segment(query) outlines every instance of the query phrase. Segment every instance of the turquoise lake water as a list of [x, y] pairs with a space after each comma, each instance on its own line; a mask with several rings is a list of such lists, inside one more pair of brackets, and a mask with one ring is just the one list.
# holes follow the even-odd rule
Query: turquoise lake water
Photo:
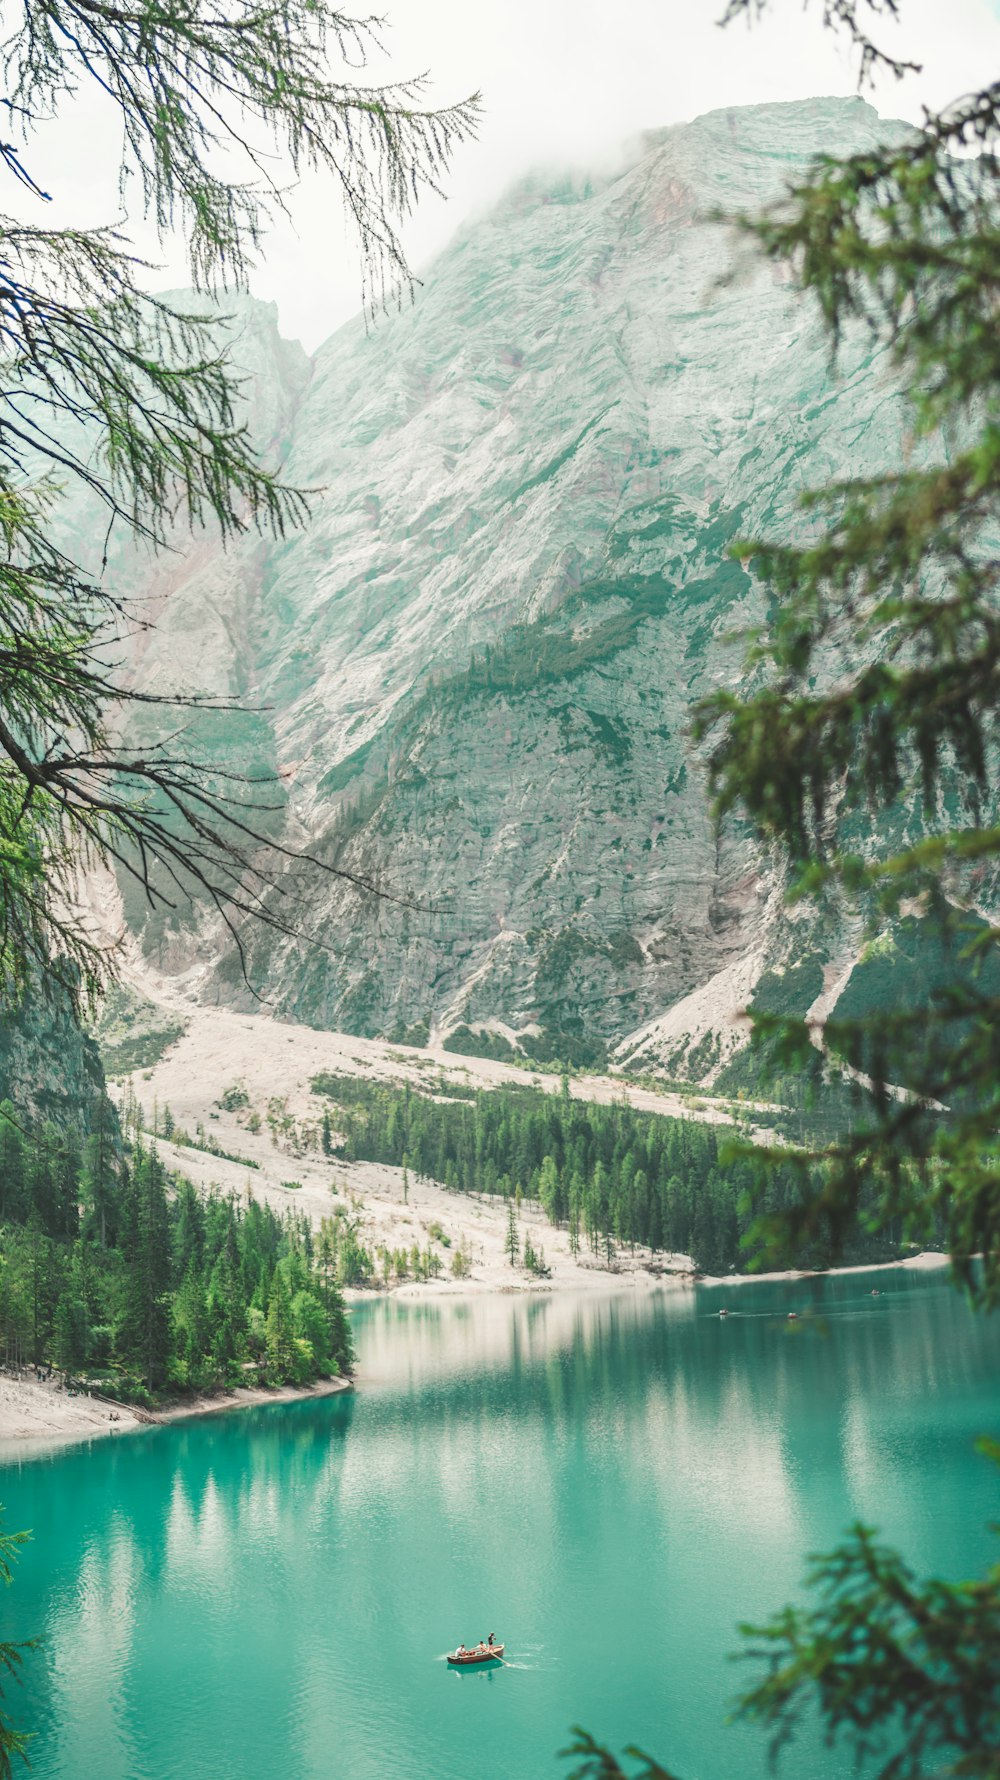
[[[35, 1530], [3, 1609], [4, 1636], [45, 1635], [10, 1703], [37, 1736], [32, 1755], [35, 1780], [530, 1780], [567, 1771], [555, 1758], [575, 1721], [617, 1745], [636, 1740], [687, 1780], [758, 1780], [767, 1770], [760, 1734], [722, 1723], [740, 1675], [726, 1659], [739, 1618], [765, 1615], [797, 1592], [804, 1552], [828, 1546], [855, 1516], [878, 1524], [918, 1567], [965, 1575], [993, 1560], [1000, 1495], [994, 1469], [972, 1451], [977, 1433], [1000, 1433], [1000, 1321], [974, 1318], [940, 1276], [897, 1272], [847, 1277], [807, 1286], [765, 1284], [660, 1295], [379, 1304], [356, 1315], [363, 1387], [352, 1397], [209, 1418], [5, 1464], [0, 1484], [9, 1526]], [[506, 1641], [511, 1664], [489, 1674], [448, 1671], [443, 1652], [493, 1630]], [[805, 1735], [782, 1770], [808, 1780], [848, 1780], [852, 1761]], [[821, 1314], [789, 1326], [789, 1309]]]

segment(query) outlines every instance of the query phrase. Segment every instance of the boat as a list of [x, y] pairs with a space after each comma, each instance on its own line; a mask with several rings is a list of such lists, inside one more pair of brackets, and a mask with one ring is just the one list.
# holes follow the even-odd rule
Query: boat
[[461, 1649], [447, 1655], [447, 1663], [453, 1666], [462, 1667], [486, 1664], [502, 1658], [505, 1646], [501, 1643], [495, 1643], [491, 1645], [481, 1645], [469, 1650]]

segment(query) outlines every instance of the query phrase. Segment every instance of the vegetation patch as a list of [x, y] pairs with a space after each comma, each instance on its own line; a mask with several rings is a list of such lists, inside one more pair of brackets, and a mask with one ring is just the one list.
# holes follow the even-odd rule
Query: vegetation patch
[[822, 992], [824, 971], [827, 956], [826, 952], [815, 952], [782, 969], [773, 969], [765, 973], [758, 982], [749, 1006], [751, 1012], [772, 1014], [790, 1017], [803, 1017]]
[[[354, 1078], [334, 1073], [313, 1078], [312, 1092], [336, 1101], [345, 1157], [404, 1168], [410, 1177], [433, 1179], [453, 1191], [481, 1193], [508, 1201], [513, 1213], [523, 1198], [539, 1204], [551, 1221], [568, 1227], [572, 1249], [586, 1244], [609, 1261], [622, 1243], [690, 1254], [701, 1269], [716, 1273], [745, 1268], [752, 1257], [745, 1244], [757, 1214], [752, 1207], [760, 1188], [765, 1211], [793, 1205], [801, 1184], [793, 1168], [771, 1168], [764, 1184], [760, 1166], [751, 1153], [733, 1158], [724, 1154], [733, 1134], [708, 1124], [640, 1112], [621, 1102], [608, 1105], [573, 1100], [567, 1091], [552, 1095], [526, 1085], [473, 1091], [468, 1101], [440, 1100], [410, 1086]], [[846, 1244], [845, 1257], [854, 1261], [894, 1259], [899, 1254], [899, 1232], [872, 1238], [865, 1231], [862, 1218]], [[798, 1266], [828, 1265], [830, 1255], [818, 1240], [801, 1247]]]
[[955, 928], [945, 927], [936, 915], [903, 917], [866, 948], [840, 996], [827, 1027], [827, 1048], [867, 1074], [881, 1074], [885, 1065], [872, 1030], [862, 1031], [859, 1025], [890, 1016], [897, 1020], [912, 1015], [912, 1041], [904, 1051], [894, 1050], [892, 1075], [900, 1086], [919, 1086], [927, 1080], [929, 1044], [958, 1046], [970, 1031], [969, 1018], [922, 1020], [932, 1009], [941, 1012], [944, 997], [970, 1000], [1000, 997], [1000, 957], [995, 946], [989, 944], [974, 957], [964, 954], [991, 930], [979, 915], [954, 911]]
[[93, 1030], [105, 1072], [110, 1076], [121, 1076], [153, 1067], [173, 1044], [188, 1030], [184, 1021], [168, 1017], [150, 1001], [124, 985], [114, 984], [106, 993]]
[[451, 1053], [502, 1061], [518, 1060], [520, 1054], [502, 1033], [491, 1031], [474, 1031], [464, 1024], [458, 1027], [444, 1039], [442, 1049]]
[[377, 737], [373, 737], [328, 770], [318, 783], [317, 792], [319, 796], [332, 796], [345, 788], [362, 773], [370, 757]]
[[98, 1040], [104, 1071], [110, 1077], [120, 1077], [155, 1066], [172, 1046], [185, 1035], [186, 1027], [183, 1021], [112, 1042]]
[[409, 1026], [405, 1025], [401, 1020], [397, 1020], [385, 1036], [388, 1043], [423, 1049], [429, 1043], [430, 1029], [427, 1020], [420, 1020]]
[[224, 1091], [217, 1104], [225, 1111], [233, 1113], [246, 1108], [250, 1106], [250, 1097], [245, 1083], [240, 1081], [233, 1084]]
[[300, 1383], [350, 1369], [354, 1355], [339, 1288], [338, 1249], [331, 1219], [315, 1237], [305, 1218], [215, 1192], [201, 1193], [183, 1176], [171, 1175], [137, 1126], [134, 1102], [125, 1110], [126, 1166], [106, 1101], [83, 1148], [49, 1126], [31, 1126], [6, 1102], [0, 1109], [0, 1336], [7, 1361], [50, 1365], [118, 1400], [145, 1404], [195, 1391], [228, 1389], [251, 1378], [270, 1384]]

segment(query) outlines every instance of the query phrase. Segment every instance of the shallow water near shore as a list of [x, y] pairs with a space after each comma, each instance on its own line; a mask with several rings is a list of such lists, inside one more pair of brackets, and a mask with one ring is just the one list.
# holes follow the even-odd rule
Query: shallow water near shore
[[[468, 1780], [537, 1780], [567, 1771], [555, 1757], [576, 1722], [618, 1747], [634, 1740], [687, 1780], [763, 1780], [767, 1755], [759, 1732], [722, 1722], [742, 1673], [728, 1661], [738, 1619], [763, 1617], [798, 1592], [805, 1552], [829, 1547], [852, 1518], [876, 1523], [918, 1568], [959, 1576], [994, 1560], [1000, 1491], [995, 1470], [972, 1450], [977, 1434], [1000, 1434], [1000, 1321], [974, 1317], [940, 1274], [896, 1272], [657, 1294], [372, 1304], [354, 1317], [362, 1368], [357, 1395], [207, 1418], [4, 1464], [0, 1479], [8, 1527], [32, 1526], [34, 1537], [1, 1604], [3, 1636], [45, 1635], [8, 1705], [37, 1736], [31, 1752], [35, 1780]], [[848, 1780], [853, 1762], [806, 1732], [783, 1769], [816, 1780]], [[509, 1661], [484, 1673], [448, 1670], [445, 1651], [493, 1631], [506, 1642]]]

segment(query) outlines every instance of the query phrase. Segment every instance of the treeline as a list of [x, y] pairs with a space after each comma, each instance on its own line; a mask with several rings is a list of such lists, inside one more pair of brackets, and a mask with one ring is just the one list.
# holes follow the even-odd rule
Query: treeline
[[[637, 1111], [624, 1102], [603, 1105], [572, 1099], [565, 1078], [560, 1095], [516, 1087], [476, 1092], [442, 1088], [456, 1099], [431, 1098], [410, 1087], [323, 1073], [312, 1080], [313, 1092], [337, 1104], [334, 1120], [344, 1157], [402, 1166], [413, 1175], [434, 1178], [453, 1190], [538, 1201], [553, 1224], [566, 1224], [574, 1252], [584, 1242], [610, 1256], [615, 1245], [646, 1246], [653, 1250], [689, 1254], [701, 1270], [715, 1274], [745, 1267], [750, 1257], [743, 1242], [759, 1214], [784, 1210], [799, 1198], [799, 1183], [793, 1170], [770, 1167], [762, 1185], [753, 1159], [721, 1160], [720, 1151], [734, 1133], [714, 1125]], [[896, 1254], [901, 1231], [873, 1238], [858, 1224], [842, 1257], [851, 1262], [888, 1259]], [[823, 1266], [830, 1258], [814, 1247], [799, 1256], [800, 1265]]]
[[281, 1216], [250, 1197], [199, 1193], [188, 1180], [171, 1178], [152, 1144], [138, 1138], [124, 1155], [110, 1108], [99, 1101], [86, 1143], [51, 1125], [29, 1128], [8, 1102], [0, 1106], [0, 1348], [7, 1363], [51, 1366], [113, 1395], [140, 1401], [168, 1392], [220, 1389], [254, 1377], [270, 1383], [300, 1383], [349, 1370], [354, 1356], [338, 1278], [340, 1240], [332, 1219], [315, 1236], [305, 1216]]

